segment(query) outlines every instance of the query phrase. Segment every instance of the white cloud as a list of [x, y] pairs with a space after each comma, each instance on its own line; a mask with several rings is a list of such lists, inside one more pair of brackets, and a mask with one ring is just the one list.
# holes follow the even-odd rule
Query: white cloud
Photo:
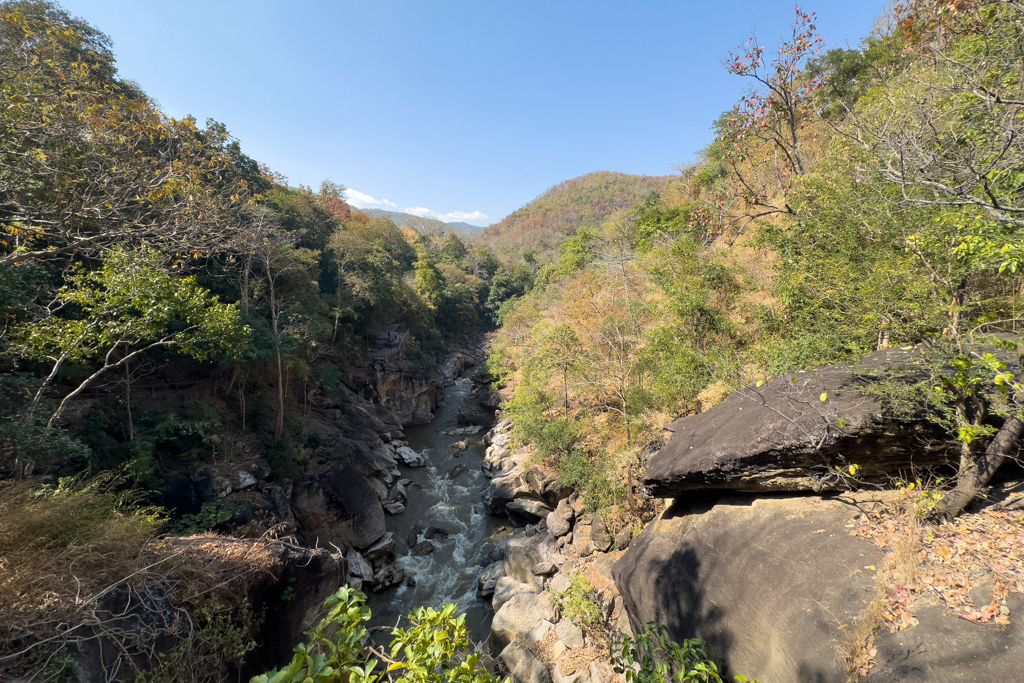
[[367, 194], [358, 191], [348, 187], [345, 191], [346, 201], [351, 205], [359, 209], [370, 208], [381, 208], [396, 209], [398, 204], [386, 199], [377, 199]]
[[424, 207], [413, 207], [403, 209], [403, 212], [418, 216], [433, 218], [445, 222], [459, 222], [480, 221], [488, 219], [487, 215], [479, 211], [467, 212], [457, 211], [441, 214]]
[[[466, 212], [462, 211], [455, 211], [448, 213], [438, 213], [425, 207], [416, 206], [402, 209], [406, 213], [420, 217], [431, 218], [445, 222], [463, 222], [486, 221], [489, 217], [481, 211]], [[367, 194], [348, 187], [345, 191], [345, 198], [348, 203], [357, 209], [378, 208], [393, 210], [398, 210], [398, 205], [394, 202], [383, 198], [379, 199]]]

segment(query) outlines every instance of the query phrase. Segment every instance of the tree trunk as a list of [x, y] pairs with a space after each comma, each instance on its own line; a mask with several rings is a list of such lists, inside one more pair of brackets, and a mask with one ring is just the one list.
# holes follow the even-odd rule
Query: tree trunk
[[241, 422], [241, 426], [243, 433], [246, 429], [246, 408], [244, 390], [244, 385], [240, 385], [239, 388], [240, 412]]
[[564, 399], [564, 416], [567, 422], [568, 420], [568, 396], [567, 373], [567, 368], [563, 367], [563, 377]]
[[134, 440], [134, 431], [132, 410], [131, 403], [131, 385], [132, 381], [129, 363], [125, 362], [125, 369], [126, 393], [126, 404], [129, 434], [128, 437], [129, 442]]
[[1012, 453], [1024, 431], [1024, 422], [1016, 417], [1010, 417], [1005, 422], [984, 453], [966, 465], [962, 464], [957, 486], [946, 494], [936, 506], [934, 516], [952, 520], [976, 497], [984, 490], [992, 476], [1005, 460]]
[[275, 431], [275, 443], [280, 440], [283, 430], [284, 406], [284, 382], [280, 350], [278, 349], [276, 356], [277, 366], [277, 386], [278, 410], [277, 421]]

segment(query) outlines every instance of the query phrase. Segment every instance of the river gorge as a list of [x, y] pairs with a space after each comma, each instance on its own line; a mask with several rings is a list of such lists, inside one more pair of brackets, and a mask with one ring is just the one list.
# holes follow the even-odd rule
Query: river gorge
[[[474, 641], [486, 640], [493, 612], [490, 603], [479, 598], [477, 592], [479, 574], [490, 561], [498, 537], [511, 529], [508, 521], [486, 514], [480, 498], [488, 482], [481, 469], [486, 448], [484, 427], [460, 425], [457, 420], [460, 404], [471, 393], [472, 383], [468, 377], [461, 377], [448, 387], [430, 423], [405, 428], [408, 445], [424, 457], [425, 466], [403, 468], [408, 498], [405, 513], [387, 516], [386, 523], [396, 542], [397, 565], [406, 573], [407, 581], [400, 586], [372, 596], [368, 601], [374, 615], [373, 626], [391, 626], [418, 606], [434, 606], [454, 601], [465, 614]], [[425, 542], [431, 546], [420, 545], [420, 552], [432, 546], [429, 553], [417, 554], [412, 548]]]

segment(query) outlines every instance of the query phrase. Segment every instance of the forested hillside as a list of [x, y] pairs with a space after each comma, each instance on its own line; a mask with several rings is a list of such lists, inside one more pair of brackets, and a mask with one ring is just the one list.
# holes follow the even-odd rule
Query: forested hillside
[[446, 223], [442, 221], [430, 218], [422, 217], [407, 213], [380, 209], [365, 209], [364, 212], [375, 217], [389, 219], [400, 227], [407, 227], [422, 232], [444, 234], [453, 229], [468, 234], [479, 233], [483, 228], [466, 223], [460, 222]]
[[[608, 222], [580, 230], [560, 246], [558, 258], [538, 272], [536, 288], [505, 313], [493, 360], [516, 392], [509, 408], [523, 443], [530, 443], [575, 486], [589, 489], [592, 503], [634, 515], [644, 508], [645, 498], [635, 489], [647, 456], [659, 443], [661, 427], [676, 416], [706, 410], [737, 388], [760, 383], [784, 373], [857, 357], [871, 350], [914, 345], [928, 349], [929, 375], [891, 388], [893, 404], [929, 415], [961, 450], [962, 490], [941, 506], [955, 514], [1007, 452], [980, 454], [995, 433], [1019, 428], [1021, 389], [995, 358], [968, 350], [976, 343], [1005, 344], [992, 334], [1020, 329], [1022, 242], [1019, 185], [1023, 155], [1018, 108], [1024, 54], [1015, 38], [1024, 18], [1016, 4], [983, 1], [948, 4], [923, 0], [898, 7], [858, 49], [826, 49], [810, 14], [797, 10], [791, 37], [775, 48], [752, 40], [728, 56], [727, 69], [752, 90], [716, 121], [716, 139], [681, 176]], [[516, 225], [548, 226], [546, 207], [593, 185], [561, 185], [487, 234], [496, 246], [525, 234], [540, 240], [541, 229], [516, 231]]]
[[[287, 486], [318, 465], [349, 461], [357, 443], [328, 428], [329, 442], [311, 428], [311, 404], [326, 395], [348, 395], [333, 414], [357, 440], [381, 441], [352, 418], [350, 402], [374, 395], [375, 377], [365, 358], [389, 325], [403, 341], [387, 361], [399, 376], [425, 382], [451, 347], [493, 327], [494, 312], [507, 297], [522, 293], [529, 282], [510, 288], [502, 263], [487, 249], [467, 246], [454, 233], [420, 232], [353, 209], [343, 200], [344, 187], [325, 180], [318, 189], [288, 186], [281, 176], [247, 155], [224, 123], [172, 118], [161, 112], [137, 84], [121, 79], [106, 36], [47, 1], [26, 0], [0, 3], [0, 122], [0, 446], [0, 670], [17, 673], [45, 663], [11, 654], [87, 624], [106, 585], [179, 551], [150, 545], [155, 533], [197, 533], [253, 521], [248, 501], [217, 502], [231, 487], [198, 499], [188, 478], [203, 463], [230, 467], [233, 458], [245, 460], [240, 496], [259, 479]], [[196, 628], [243, 615], [215, 616], [236, 590], [245, 591], [230, 578], [192, 599], [172, 590], [174, 607], [192, 614]], [[173, 565], [187, 574], [190, 561], [209, 562], [207, 577], [222, 570], [244, 582], [254, 581], [259, 562], [227, 569], [217, 559], [193, 560]], [[189, 495], [177, 497], [170, 481], [184, 481]], [[222, 651], [208, 676], [231, 658]]]
[[615, 212], [633, 206], [650, 193], [659, 190], [665, 183], [668, 177], [640, 176], [605, 171], [593, 173], [562, 182], [481, 233], [482, 243], [499, 253], [515, 254], [524, 250], [543, 257], [553, 252], [563, 240], [582, 226], [596, 227], [602, 224]]

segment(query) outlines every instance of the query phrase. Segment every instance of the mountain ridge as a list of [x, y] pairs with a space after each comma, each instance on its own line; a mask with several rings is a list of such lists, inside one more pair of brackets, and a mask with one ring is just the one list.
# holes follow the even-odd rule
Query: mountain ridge
[[575, 233], [579, 227], [600, 225], [616, 212], [639, 203], [649, 193], [661, 190], [671, 176], [646, 176], [607, 171], [597, 171], [573, 178], [556, 184], [534, 199], [480, 233], [480, 240], [489, 247], [499, 252], [514, 252], [529, 248], [544, 251], [555, 248], [561, 241]]
[[463, 222], [452, 222], [448, 223], [435, 219], [402, 212], [371, 208], [359, 210], [372, 216], [380, 218], [388, 218], [395, 222], [399, 227], [408, 227], [418, 230], [441, 230], [445, 232], [456, 230], [470, 234], [477, 234], [486, 228], [476, 226]]

